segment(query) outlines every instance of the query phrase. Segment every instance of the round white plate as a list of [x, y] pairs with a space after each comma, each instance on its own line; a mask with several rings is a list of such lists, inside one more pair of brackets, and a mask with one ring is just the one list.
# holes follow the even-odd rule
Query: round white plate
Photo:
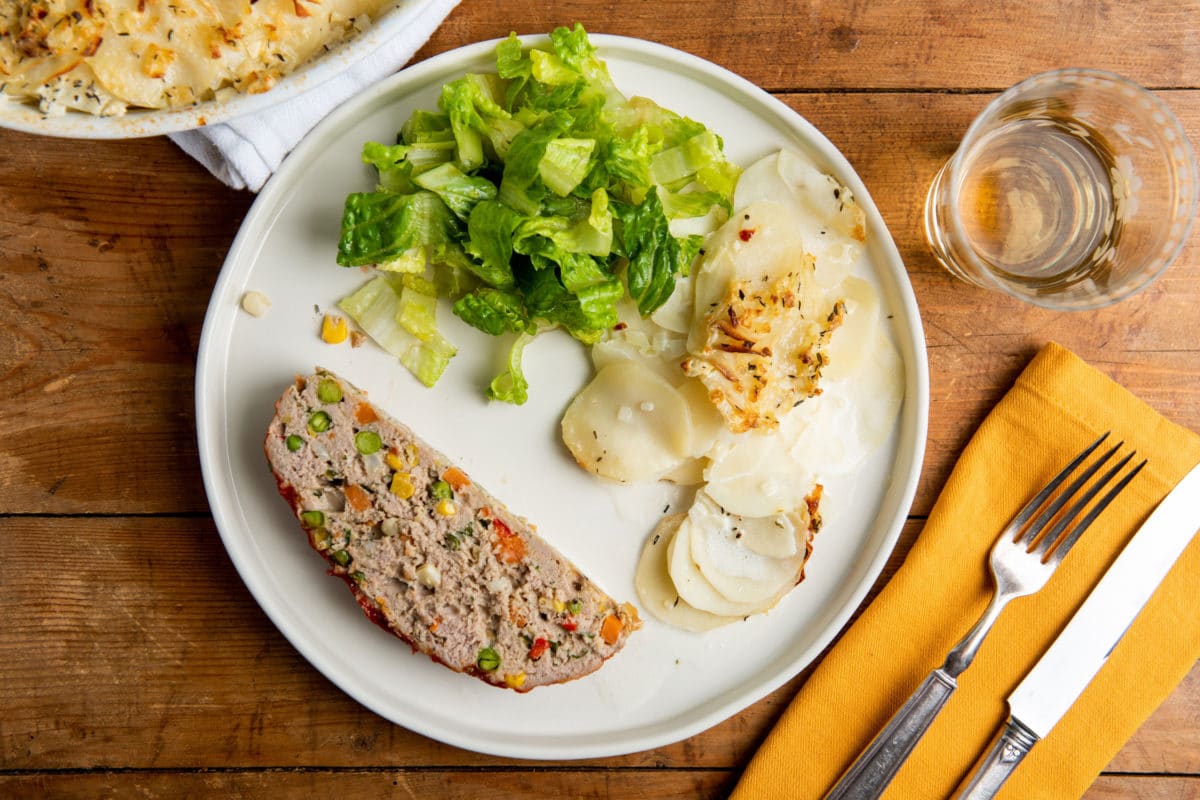
[[83, 139], [121, 139], [153, 136], [213, 125], [256, 112], [299, 95], [338, 75], [394, 37], [398, 36], [434, 4], [434, 0], [396, 0], [391, 9], [381, 15], [368, 29], [333, 48], [328, 52], [285, 76], [269, 91], [257, 94], [235, 94], [227, 98], [207, 101], [183, 108], [166, 110], [132, 110], [121, 116], [102, 117], [74, 111], [44, 116], [35, 106], [13, 101], [0, 96], [0, 126], [36, 134]]
[[[850, 187], [866, 212], [872, 274], [904, 363], [906, 397], [895, 434], [854, 476], [827, 482], [825, 520], [804, 582], [767, 615], [702, 635], [675, 630], [651, 618], [601, 670], [578, 681], [521, 694], [497, 689], [439, 666], [368, 622], [342, 583], [329, 577], [274, 485], [261, 448], [274, 403], [293, 376], [323, 365], [370, 392], [371, 397], [539, 528], [539, 532], [617, 599], [637, 601], [632, 579], [643, 539], [674, 497], [667, 485], [619, 488], [601, 484], [578, 468], [559, 440], [559, 421], [567, 403], [589, 378], [590, 363], [584, 348], [564, 335], [544, 334], [524, 350], [531, 400], [521, 408], [485, 401], [483, 389], [502, 365], [506, 344], [465, 326], [445, 308], [439, 312], [441, 328], [460, 350], [437, 387], [427, 390], [378, 347], [327, 346], [317, 336], [321, 313], [366, 280], [361, 270], [336, 267], [335, 252], [344, 197], [373, 186], [373, 173], [358, 158], [364, 140], [390, 141], [414, 108], [434, 109], [441, 84], [468, 71], [492, 70], [494, 41], [468, 46], [423, 62], [362, 93], [314, 130], [290, 156], [253, 205], [223, 267], [209, 308], [199, 352], [196, 391], [199, 451], [213, 515], [235, 566], [266, 613], [301, 653], [345, 692], [387, 719], [443, 742], [494, 755], [543, 759], [598, 757], [638, 751], [687, 738], [733, 715], [783, 684], [817, 656], [849, 618], [880, 572], [906, 519], [923, 456], [928, 400], [924, 339], [911, 287], [893, 241], [864, 186], [841, 154], [809, 123], [745, 80], [698, 58], [646, 41], [599, 35], [592, 37], [619, 87], [704, 122], [723, 137], [729, 157], [744, 165], [783, 146], [804, 151]], [[266, 317], [254, 318], [238, 309], [246, 290], [263, 291], [274, 303]]]

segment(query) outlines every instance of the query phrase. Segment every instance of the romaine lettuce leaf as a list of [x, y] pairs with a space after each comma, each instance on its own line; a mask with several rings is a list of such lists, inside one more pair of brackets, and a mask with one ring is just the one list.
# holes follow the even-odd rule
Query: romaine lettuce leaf
[[528, 382], [524, 375], [522, 365], [523, 349], [533, 337], [533, 333], [520, 333], [512, 345], [509, 354], [507, 368], [492, 380], [487, 391], [487, 396], [491, 399], [518, 405], [524, 404], [528, 398]]
[[592, 139], [561, 137], [548, 142], [538, 163], [538, 173], [544, 185], [559, 196], [567, 196], [585, 179], [592, 163], [591, 157], [597, 142]]
[[519, 276], [519, 285], [523, 292], [530, 318], [554, 325], [561, 325], [575, 338], [589, 345], [598, 341], [603, 332], [618, 322], [616, 303], [625, 290], [617, 279], [598, 283], [583, 290], [577, 295], [567, 290], [556, 268], [531, 269]]
[[654, 183], [670, 187], [693, 179], [699, 170], [714, 160], [723, 158], [719, 140], [711, 131], [704, 130], [676, 145], [663, 150], [654, 155], [651, 159], [650, 177]]
[[436, 320], [437, 299], [435, 295], [429, 295], [404, 285], [400, 290], [396, 317], [401, 327], [423, 341], [429, 341], [438, 335]]
[[564, 112], [555, 112], [534, 126], [527, 128], [515, 137], [509, 150], [499, 188], [499, 200], [523, 215], [532, 216], [539, 212], [546, 189], [541, 180], [540, 165], [549, 143], [560, 137], [570, 128], [571, 118]]
[[338, 303], [339, 308], [386, 351], [397, 357], [422, 383], [432, 386], [438, 379], [457, 350], [436, 329], [424, 330], [424, 339], [405, 328], [401, 320], [403, 313], [403, 299], [407, 293], [411, 299], [425, 297], [421, 293], [394, 283], [384, 276], [378, 276]]
[[509, 36], [498, 44], [496, 50], [497, 73], [502, 78], [510, 80], [531, 77], [532, 71], [532, 63], [521, 42], [514, 32], [510, 32]]
[[367, 142], [363, 145], [362, 158], [363, 163], [374, 167], [379, 175], [378, 188], [399, 193], [407, 193], [414, 190], [415, 185], [412, 181], [414, 164], [407, 157], [412, 148], [404, 144], [386, 145], [376, 142]]
[[540, 83], [552, 86], [571, 85], [580, 81], [582, 77], [579, 72], [567, 66], [556, 54], [534, 49], [529, 52], [531, 67], [532, 77]]
[[627, 136], [613, 136], [599, 148], [598, 169], [608, 178], [608, 188], [616, 198], [628, 203], [639, 204], [651, 186], [650, 177], [650, 158], [651, 152], [648, 129], [640, 126]]
[[550, 37], [553, 52], [563, 64], [580, 74], [587, 81], [588, 92], [603, 98], [606, 111], [615, 116], [622, 115], [629, 102], [612, 80], [606, 65], [596, 54], [596, 49], [591, 43], [583, 26], [577, 23], [573, 28], [560, 27], [551, 32]]
[[434, 386], [444, 372], [450, 360], [456, 353], [456, 348], [440, 334], [436, 334], [427, 341], [419, 341], [399, 357], [400, 362], [419, 380], [428, 387]]
[[453, 163], [446, 163], [424, 172], [414, 177], [413, 182], [422, 188], [435, 192], [460, 220], [467, 220], [473, 207], [480, 201], [495, 199], [497, 192], [496, 186], [486, 178], [469, 176], [463, 173]]
[[487, 121], [506, 120], [512, 116], [498, 102], [493, 94], [495, 87], [485, 75], [468, 74], [443, 86], [439, 100], [439, 107], [448, 115], [456, 146], [456, 163], [464, 172], [471, 172], [484, 164], [483, 135], [490, 129]]
[[435, 298], [440, 294], [436, 283], [423, 275], [413, 274], [406, 274], [401, 276], [400, 281], [400, 286]]
[[590, 202], [577, 197], [553, 204], [556, 214], [522, 218], [513, 235], [513, 247], [515, 251], [526, 255], [543, 257], [561, 263], [558, 253], [585, 254], [606, 259], [612, 254], [613, 232], [613, 216], [609, 208], [607, 192], [601, 189], [594, 192]]
[[411, 248], [392, 258], [374, 265], [379, 269], [388, 273], [411, 274], [423, 274], [429, 262], [428, 251], [424, 245]]
[[494, 287], [503, 288], [512, 286], [514, 281], [511, 263], [513, 251], [513, 236], [524, 217], [499, 201], [486, 200], [479, 203], [472, 209], [467, 225], [468, 237], [467, 251], [476, 258], [468, 266], [480, 279]]
[[406, 252], [422, 246], [442, 246], [454, 241], [456, 223], [452, 213], [437, 195], [427, 191], [405, 194], [384, 191], [364, 193], [353, 193], [346, 198], [336, 261], [342, 266], [359, 266], [385, 263], [404, 256]]
[[420, 143], [454, 141], [454, 134], [448, 114], [423, 110], [415, 110], [402, 127], [399, 138], [405, 144], [412, 145]]
[[496, 337], [506, 332], [525, 332], [533, 328], [521, 296], [518, 292], [481, 287], [461, 297], [454, 303], [453, 310], [455, 315], [474, 327]]
[[721, 206], [727, 211], [732, 211], [730, 198], [722, 193], [700, 189], [690, 192], [686, 187], [680, 192], [669, 192], [664, 189], [659, 191], [659, 195], [662, 202], [665, 215], [671, 220], [685, 218], [706, 216], [714, 206]]
[[628, 259], [626, 282], [630, 296], [635, 301], [642, 316], [648, 316], [668, 299], [673, 291], [677, 274], [686, 274], [700, 246], [688, 240], [682, 243], [671, 235], [668, 222], [657, 192], [650, 192], [639, 206], [620, 206], [617, 212], [621, 222], [620, 243], [622, 252]]

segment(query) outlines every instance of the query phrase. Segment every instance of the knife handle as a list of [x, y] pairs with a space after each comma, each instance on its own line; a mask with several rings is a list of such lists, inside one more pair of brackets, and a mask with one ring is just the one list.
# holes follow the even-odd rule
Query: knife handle
[[827, 796], [825, 800], [867, 800], [880, 797], [956, 688], [956, 680], [940, 668], [933, 671], [858, 758]]
[[1039, 739], [1037, 735], [1011, 716], [967, 786], [958, 796], [958, 800], [987, 800], [994, 797], [1012, 772]]

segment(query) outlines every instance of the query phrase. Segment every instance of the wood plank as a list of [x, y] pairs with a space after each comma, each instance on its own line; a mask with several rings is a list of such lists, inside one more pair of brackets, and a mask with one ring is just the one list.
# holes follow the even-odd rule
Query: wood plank
[[418, 58], [473, 42], [519, 33], [545, 33], [557, 26], [580, 22], [590, 31], [647, 38], [709, 59], [770, 90], [902, 89], [919, 88], [1001, 89], [1037, 71], [1075, 65], [1109, 69], [1155, 87], [1198, 87], [1194, 56], [1200, 46], [1200, 3], [1182, 2], [1097, 3], [1085, 0], [1030, 4], [982, 4], [953, 0], [869, 3], [772, 2], [761, 0], [737, 2], [671, 0], [596, 3], [580, 0], [547, 4], [531, 0], [461, 5], [438, 30]]
[[[390, 723], [359, 706], [307, 664], [258, 609], [226, 557], [209, 521], [160, 518], [51, 519], [0, 517], [0, 562], [6, 565], [4, 593], [0, 593], [0, 649], [5, 655], [0, 701], [0, 770], [228, 768], [563, 766], [552, 761], [539, 765], [473, 754], [429, 740]], [[684, 742], [615, 759], [570, 764], [648, 768], [737, 769], [748, 760], [799, 687], [803, 674], [738, 716]], [[1199, 666], [1117, 756], [1113, 768], [1128, 772], [1200, 772], [1200, 670]], [[921, 522], [910, 522], [882, 580], [889, 578], [920, 530]]]
[[[46, 773], [0, 776], [0, 795], [16, 797], [53, 797], [64, 800], [116, 797], [170, 798], [200, 796], [223, 796], [254, 800], [285, 800], [327, 796], [356, 797], [439, 798], [443, 800], [525, 800], [535, 797], [601, 800], [608, 798], [627, 800], [701, 800], [726, 797], [736, 782], [737, 771], [684, 769], [590, 770], [451, 771], [433, 770], [402, 770], [206, 771]], [[1153, 777], [1101, 775], [1082, 800], [1200, 800], [1200, 777]]]
[[192, 390], [195, 357], [204, 311], [226, 251], [253, 196], [225, 189], [166, 139], [88, 143], [89, 159], [79, 159], [79, 143], [3, 131], [0, 142], [0, 313], [6, 321], [0, 368], [7, 397], [0, 414], [6, 437], [0, 445], [0, 489], [8, 512], [205, 511], [206, 505], [197, 469]]
[[[194, 355], [211, 286], [251, 196], [223, 188], [165, 139], [90, 143], [100, 173], [75, 158], [75, 143], [0, 130], [0, 264], [0, 314], [7, 322], [9, 345], [0, 349], [0, 370], [9, 398], [0, 407], [0, 483], [7, 511], [21, 513], [170, 513], [206, 511], [195, 447], [192, 389]], [[928, 343], [932, 390], [928, 449], [914, 513], [926, 515], [963, 444], [1040, 345], [1056, 339], [1108, 373], [1169, 419], [1200, 431], [1200, 351], [1181, 320], [1193, 318], [1200, 301], [1200, 226], [1194, 232], [1176, 264], [1145, 292], [1106, 310], [1074, 314], [1049, 312], [955, 281], [935, 265], [921, 240], [920, 211], [928, 182], [985, 98], [946, 94], [786, 95], [785, 101], [825, 132], [858, 170], [894, 234], [914, 285]], [[1200, 91], [1164, 93], [1193, 139], [1200, 142]], [[138, 463], [126, 465], [128, 441], [138, 442]], [[148, 228], [140, 218], [152, 207], [161, 223]], [[20, 167], [36, 158], [44, 165], [38, 175]]]
[[365, 797], [438, 798], [442, 800], [525, 800], [535, 797], [587, 800], [616, 797], [631, 800], [699, 800], [723, 797], [733, 785], [728, 771], [681, 770], [587, 771], [499, 771], [387, 770], [366, 772], [321, 770], [296, 772], [134, 772], [0, 776], [0, 794], [11, 797], [52, 796], [59, 799], [109, 797], [172, 798], [198, 796], [221, 796], [269, 800], [306, 800], [313, 797]]
[[1102, 775], [1084, 796], [1083, 800], [1200, 800], [1200, 779], [1194, 776], [1182, 777], [1170, 777], [1166, 776], [1144, 777], [1121, 775]]

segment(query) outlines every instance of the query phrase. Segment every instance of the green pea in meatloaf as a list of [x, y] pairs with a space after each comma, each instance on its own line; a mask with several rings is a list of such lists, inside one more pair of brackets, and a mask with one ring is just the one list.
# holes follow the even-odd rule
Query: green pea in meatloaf
[[635, 607], [614, 601], [534, 531], [458, 468], [368, 401], [364, 392], [330, 372], [319, 369], [312, 375], [298, 379], [282, 394], [265, 438], [265, 452], [282, 496], [294, 510], [313, 548], [329, 562], [331, 574], [344, 579], [369, 619], [451, 669], [471, 674], [490, 684], [523, 692], [538, 686], [572, 680], [597, 670], [640, 624]]

